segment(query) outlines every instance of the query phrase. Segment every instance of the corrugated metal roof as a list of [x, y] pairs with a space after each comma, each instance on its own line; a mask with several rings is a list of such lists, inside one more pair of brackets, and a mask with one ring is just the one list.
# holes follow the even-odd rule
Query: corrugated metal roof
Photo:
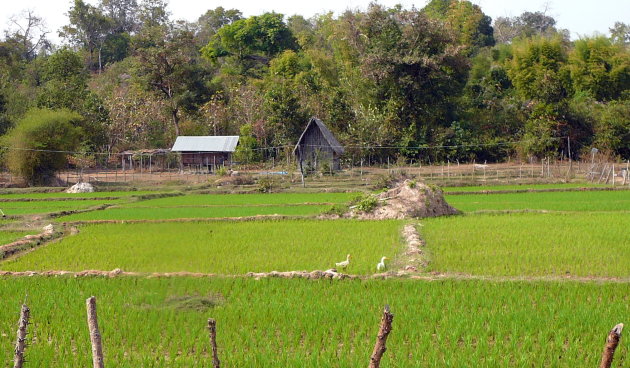
[[344, 154], [344, 149], [343, 147], [334, 136], [332, 133], [321, 120], [315, 117], [312, 117], [306, 127], [299, 139], [293, 151], [295, 153], [300, 145], [301, 145], [306, 133], [312, 124], [315, 124], [319, 129], [326, 140], [335, 153], [340, 154]]
[[240, 136], [178, 136], [172, 148], [172, 152], [234, 152]]

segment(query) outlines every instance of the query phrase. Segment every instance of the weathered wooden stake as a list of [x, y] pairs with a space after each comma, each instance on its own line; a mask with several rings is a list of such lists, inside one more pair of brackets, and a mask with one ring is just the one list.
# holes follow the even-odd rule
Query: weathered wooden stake
[[621, 323], [618, 324], [609, 332], [604, 350], [602, 355], [602, 359], [599, 368], [610, 368], [612, 364], [613, 358], [614, 353], [619, 343], [624, 325]]
[[96, 298], [93, 296], [86, 300], [87, 316], [87, 320], [90, 334], [90, 338], [92, 347], [93, 368], [104, 368], [104, 363], [102, 347], [102, 342], [101, 335], [99, 330], [97, 318], [96, 303]]
[[370, 360], [369, 368], [376, 368], [380, 367], [380, 362], [383, 355], [387, 349], [386, 346], [386, 341], [390, 332], [391, 332], [394, 315], [391, 313], [388, 305], [386, 305], [384, 309], [383, 315], [381, 321], [376, 343], [372, 354]]
[[213, 368], [220, 368], [220, 361], [218, 357], [217, 345], [216, 342], [216, 322], [214, 319], [210, 318], [209, 320], [208, 318], [208, 326], [212, 351], [212, 362]]
[[26, 344], [27, 327], [30, 315], [30, 310], [25, 303], [21, 306], [20, 318], [18, 323], [17, 338], [15, 349], [14, 362], [14, 368], [19, 368], [23, 367], [24, 359], [24, 352]]

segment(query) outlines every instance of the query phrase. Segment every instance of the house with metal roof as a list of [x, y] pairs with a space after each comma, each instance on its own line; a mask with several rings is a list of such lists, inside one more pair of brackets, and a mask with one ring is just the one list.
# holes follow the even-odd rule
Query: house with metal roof
[[227, 163], [231, 163], [232, 155], [235, 150], [239, 140], [239, 136], [178, 136], [171, 150], [173, 152], [178, 152], [181, 156], [183, 165], [198, 167], [200, 168], [205, 167], [210, 171], [214, 171], [216, 167], [222, 166]]
[[334, 170], [340, 170], [340, 157], [344, 152], [344, 148], [338, 141], [333, 134], [320, 119], [312, 116], [296, 145], [293, 152], [297, 158], [302, 168], [314, 170], [322, 169], [322, 165], [326, 164]]

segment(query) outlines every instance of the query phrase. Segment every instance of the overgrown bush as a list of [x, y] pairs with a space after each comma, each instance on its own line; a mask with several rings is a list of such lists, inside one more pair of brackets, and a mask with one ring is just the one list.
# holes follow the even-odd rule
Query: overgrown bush
[[258, 191], [262, 193], [270, 193], [276, 186], [277, 188], [277, 183], [275, 179], [269, 176], [265, 176], [258, 179]]
[[336, 215], [341, 217], [348, 212], [349, 208], [350, 207], [346, 204], [340, 203], [339, 204], [335, 204], [331, 206], [332, 207], [325, 212], [328, 215]]
[[356, 209], [362, 212], [368, 213], [373, 211], [377, 206], [378, 204], [378, 200], [376, 196], [371, 194], [366, 194], [358, 201], [356, 205]]
[[79, 114], [66, 110], [31, 109], [4, 138], [4, 143], [9, 149], [5, 157], [7, 166], [13, 174], [22, 177], [31, 185], [54, 185], [56, 172], [63, 168], [67, 165], [67, 152], [77, 150], [81, 142], [82, 130], [77, 127], [83, 119]]
[[216, 168], [215, 173], [216, 175], [224, 177], [229, 175], [228, 169], [224, 166], [218, 166], [220, 167]]

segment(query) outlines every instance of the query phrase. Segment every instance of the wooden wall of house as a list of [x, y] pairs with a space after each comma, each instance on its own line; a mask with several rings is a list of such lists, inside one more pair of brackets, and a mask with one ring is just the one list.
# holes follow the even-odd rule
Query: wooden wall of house
[[302, 159], [305, 165], [309, 166], [314, 169], [320, 168], [323, 162], [333, 163], [333, 169], [339, 169], [339, 161], [337, 156], [330, 145], [316, 125], [312, 124], [308, 129], [304, 135], [304, 138], [297, 153], [302, 155]]
[[183, 152], [181, 153], [182, 159], [182, 163], [185, 165], [218, 166], [225, 164], [229, 164], [230, 160], [230, 153], [226, 152]]

